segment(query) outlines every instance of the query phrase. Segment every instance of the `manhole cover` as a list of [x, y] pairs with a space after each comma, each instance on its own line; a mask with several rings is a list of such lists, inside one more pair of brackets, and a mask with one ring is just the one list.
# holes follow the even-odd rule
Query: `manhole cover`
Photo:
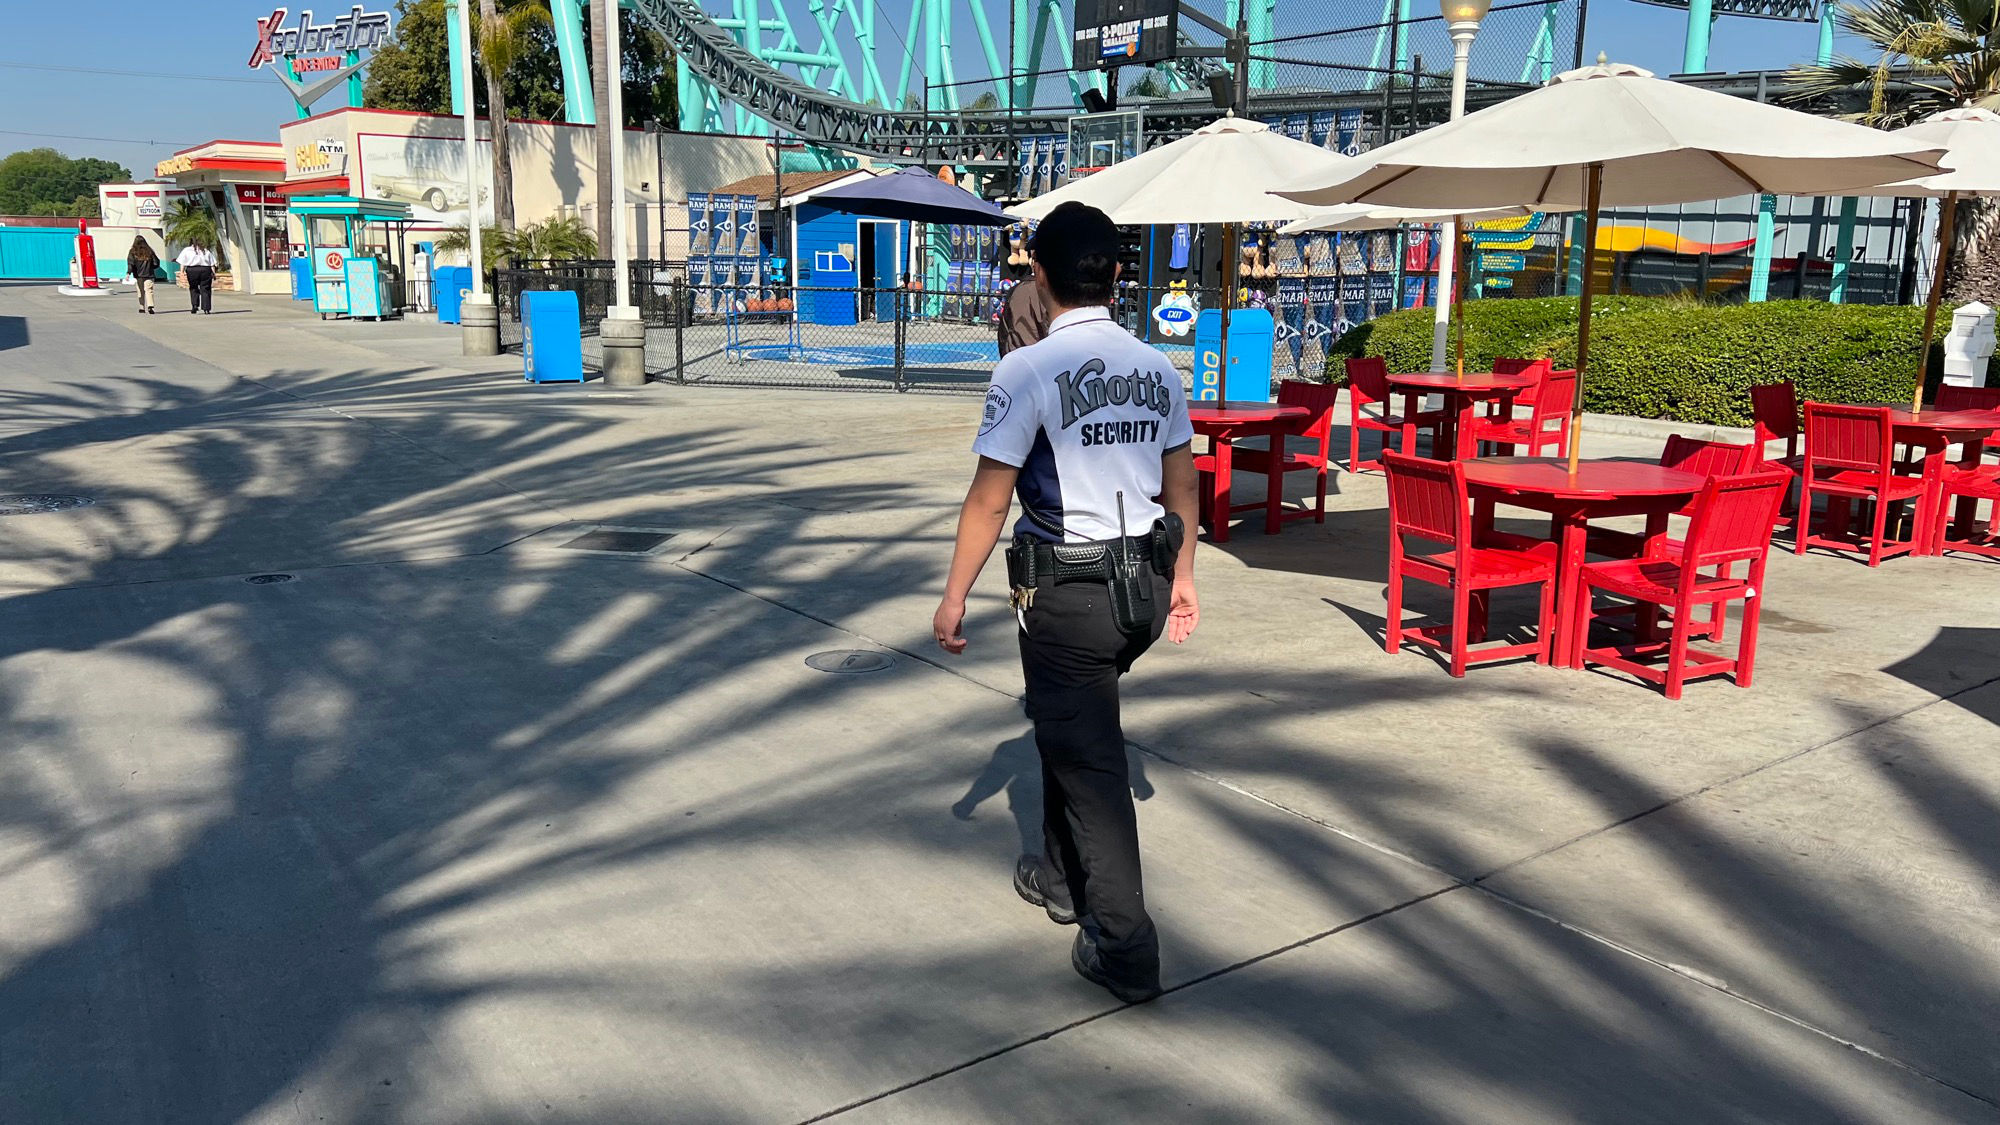
[[603, 552], [641, 554], [651, 551], [673, 537], [673, 533], [631, 531], [599, 529], [591, 531], [561, 544], [562, 549]]
[[851, 674], [883, 671], [893, 666], [892, 658], [883, 653], [870, 650], [835, 650], [811, 655], [804, 661], [808, 666], [816, 670], [830, 673]]
[[274, 584], [290, 582], [294, 580], [294, 575], [283, 573], [270, 573], [251, 576], [245, 580], [250, 584], [262, 585], [267, 584]]
[[38, 514], [64, 511], [94, 505], [94, 500], [84, 496], [46, 494], [0, 494], [0, 515]]

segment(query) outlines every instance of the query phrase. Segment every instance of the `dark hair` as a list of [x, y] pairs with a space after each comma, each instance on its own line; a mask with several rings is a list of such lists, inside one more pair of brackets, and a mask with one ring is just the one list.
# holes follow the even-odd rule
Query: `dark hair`
[[1118, 229], [1104, 212], [1081, 203], [1068, 201], [1051, 211], [1037, 226], [1030, 251], [1034, 261], [1042, 266], [1049, 294], [1055, 303], [1069, 307], [1108, 305], [1112, 300], [1120, 246]]

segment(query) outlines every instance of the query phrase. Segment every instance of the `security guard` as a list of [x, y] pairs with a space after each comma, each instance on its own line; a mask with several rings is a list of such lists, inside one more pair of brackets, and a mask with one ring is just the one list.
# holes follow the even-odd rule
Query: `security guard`
[[1023, 511], [1008, 558], [1028, 705], [1043, 769], [1045, 856], [1023, 856], [1014, 875], [1017, 892], [1060, 924], [1080, 923], [1071, 958], [1077, 972], [1128, 1002], [1144, 1001], [1160, 992], [1157, 934], [1144, 906], [1137, 832], [1119, 711], [1118, 679], [1163, 632], [1176, 644], [1186, 640], [1199, 620], [1191, 566], [1197, 488], [1187, 407], [1180, 377], [1165, 355], [1131, 337], [1111, 319], [1119, 244], [1117, 229], [1102, 211], [1072, 202], [1053, 210], [1033, 235], [1033, 269], [1052, 316], [1047, 338], [1009, 353], [995, 368], [974, 450], [981, 458], [961, 513], [945, 597], [933, 620], [934, 636], [947, 653], [963, 652], [965, 599], [998, 538], [1017, 492]]

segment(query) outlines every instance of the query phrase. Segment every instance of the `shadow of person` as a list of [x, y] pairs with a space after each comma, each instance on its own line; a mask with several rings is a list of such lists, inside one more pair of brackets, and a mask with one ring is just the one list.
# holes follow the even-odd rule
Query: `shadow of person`
[[[972, 779], [965, 794], [950, 807], [954, 818], [971, 821], [978, 807], [1001, 792], [1006, 792], [1009, 810], [1015, 821], [1022, 854], [1039, 855], [1043, 850], [1043, 782], [1040, 758], [1031, 731], [999, 744], [982, 770]], [[1150, 800], [1156, 791], [1147, 774], [1146, 757], [1128, 742], [1126, 749], [1129, 783], [1133, 797], [1140, 801]]]

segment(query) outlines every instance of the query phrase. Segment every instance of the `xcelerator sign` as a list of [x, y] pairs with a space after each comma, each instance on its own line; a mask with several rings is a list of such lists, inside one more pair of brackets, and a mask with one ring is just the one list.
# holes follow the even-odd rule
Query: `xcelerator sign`
[[311, 10], [302, 10], [296, 27], [284, 27], [288, 12], [286, 8], [275, 8], [269, 17], [257, 20], [257, 43], [247, 65], [253, 70], [280, 59], [304, 55], [375, 49], [386, 39], [391, 27], [391, 15], [387, 12], [367, 12], [359, 5], [354, 5], [349, 12], [324, 25], [316, 24]]
[[257, 39], [247, 64], [252, 70], [268, 67], [286, 84], [301, 107], [306, 107], [366, 65], [365, 59], [348, 62], [348, 54], [374, 50], [388, 38], [393, 19], [388, 11], [369, 12], [358, 4], [326, 24], [317, 23], [311, 9], [301, 10], [296, 23], [287, 27], [288, 8], [275, 8], [268, 17], [256, 19]]

